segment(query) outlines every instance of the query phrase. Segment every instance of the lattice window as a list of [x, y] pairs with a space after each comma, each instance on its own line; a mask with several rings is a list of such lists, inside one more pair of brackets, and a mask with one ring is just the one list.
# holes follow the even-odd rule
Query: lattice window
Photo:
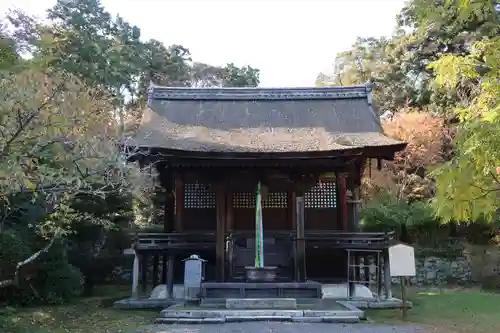
[[255, 196], [253, 193], [247, 192], [236, 192], [234, 193], [233, 194], [233, 207], [236, 208], [254, 208], [255, 206]]
[[336, 208], [336, 187], [334, 182], [321, 182], [316, 185], [309, 190], [304, 196], [305, 204], [305, 208]]
[[266, 208], [286, 208], [287, 206], [287, 193], [285, 192], [271, 192], [263, 202], [263, 207]]
[[184, 199], [184, 208], [196, 208], [198, 209], [203, 208], [215, 208], [215, 193], [211, 189], [210, 185], [204, 184], [185, 184]]
[[[268, 194], [267, 199], [264, 199], [262, 204], [263, 208], [287, 208], [287, 192], [272, 192]], [[248, 192], [238, 192], [233, 194], [233, 208], [255, 208], [255, 194]]]

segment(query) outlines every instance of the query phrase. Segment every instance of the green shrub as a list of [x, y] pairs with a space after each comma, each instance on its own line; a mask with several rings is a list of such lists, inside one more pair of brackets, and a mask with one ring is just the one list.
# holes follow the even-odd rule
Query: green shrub
[[[0, 301], [3, 303], [26, 306], [38, 304], [62, 304], [82, 294], [83, 282], [83, 277], [79, 270], [67, 262], [62, 244], [56, 244], [47, 253], [43, 253], [34, 261], [22, 267], [19, 273], [18, 285], [0, 289]], [[34, 253], [34, 245], [31, 247], [24, 243], [21, 238], [16, 232], [10, 230], [0, 235], [0, 278], [5, 279], [12, 279], [18, 262], [26, 259]]]
[[[25, 259], [32, 253], [30, 248], [22, 239], [18, 233], [12, 230], [8, 230], [0, 234], [0, 280], [4, 280], [13, 279], [17, 263]], [[19, 289], [12, 285], [0, 288], [0, 303], [12, 303], [20, 299], [19, 297], [21, 293]]]
[[[117, 277], [114, 274], [117, 268], [127, 266], [129, 261], [127, 257], [123, 255], [123, 250], [130, 247], [132, 242], [131, 238], [127, 230], [122, 228], [117, 228], [109, 230], [98, 226], [87, 225], [79, 228], [78, 238], [74, 237], [70, 237], [71, 245], [68, 251], [68, 262], [75, 266], [81, 271], [85, 278], [84, 291], [84, 295], [91, 295], [93, 290], [94, 286], [111, 282]], [[97, 246], [100, 248], [98, 252], [96, 250]]]
[[31, 254], [31, 250], [29, 246], [23, 242], [22, 238], [15, 232], [10, 230], [0, 234], [0, 280], [3, 280], [12, 278], [16, 267], [17, 263], [27, 258]]
[[422, 240], [429, 241], [437, 236], [441, 236], [443, 232], [448, 233], [447, 228], [443, 228], [440, 221], [435, 215], [430, 205], [426, 202], [417, 202], [408, 203], [404, 201], [388, 198], [371, 201], [364, 206], [361, 212], [361, 227], [362, 231], [371, 232], [379, 232], [394, 231], [398, 239], [409, 242], [414, 242]]
[[84, 280], [80, 270], [64, 261], [60, 261], [58, 262], [43, 262], [39, 267], [39, 271], [42, 276], [36, 280], [36, 287], [39, 293], [37, 301], [38, 303], [49, 304], [63, 304], [83, 294], [83, 286]]

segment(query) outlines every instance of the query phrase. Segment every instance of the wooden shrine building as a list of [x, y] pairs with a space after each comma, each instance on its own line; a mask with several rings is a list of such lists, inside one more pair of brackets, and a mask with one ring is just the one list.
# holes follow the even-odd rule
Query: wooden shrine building
[[[210, 281], [237, 281], [244, 278], [243, 267], [253, 265], [255, 249], [255, 187], [260, 180], [263, 190], [264, 263], [279, 267], [279, 278], [285, 281], [348, 281], [347, 250], [358, 249], [384, 250], [391, 237], [382, 233], [359, 233], [360, 183], [366, 161], [370, 159], [393, 159], [395, 153], [405, 148], [405, 143], [388, 138], [383, 134], [377, 110], [372, 104], [371, 85], [359, 86], [310, 88], [176, 88], [153, 86], [149, 89], [148, 104], [133, 142], [142, 152], [137, 156], [143, 164], [155, 163], [166, 197], [163, 233], [139, 234], [134, 248], [145, 261], [153, 260], [153, 285], [168, 282], [171, 291], [173, 280], [183, 280], [182, 260], [192, 254], [198, 254], [207, 261], [205, 280]], [[143, 280], [147, 279], [147, 269], [143, 269]]]

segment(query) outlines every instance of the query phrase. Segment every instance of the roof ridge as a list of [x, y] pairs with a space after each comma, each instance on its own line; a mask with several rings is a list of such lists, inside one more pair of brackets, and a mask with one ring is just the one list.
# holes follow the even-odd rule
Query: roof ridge
[[202, 88], [180, 87], [173, 87], [159, 86], [151, 84], [148, 90], [148, 100], [154, 99], [167, 100], [269, 100], [311, 100], [332, 99], [367, 98], [371, 105], [371, 95], [372, 87], [370, 83], [362, 85], [344, 86], [312, 87], [278, 88], [248, 87], [216, 87]]

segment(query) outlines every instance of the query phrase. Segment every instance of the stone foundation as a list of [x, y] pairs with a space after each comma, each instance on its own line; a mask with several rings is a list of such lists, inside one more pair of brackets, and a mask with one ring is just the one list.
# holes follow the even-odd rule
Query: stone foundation
[[[432, 256], [422, 258], [416, 258], [416, 276], [410, 279], [410, 283], [414, 285], [441, 285], [449, 283], [458, 284], [469, 284], [473, 282], [472, 277], [472, 268], [469, 259], [463, 256], [455, 258], [443, 258]], [[393, 284], [399, 284], [399, 279], [393, 279]]]
[[[435, 256], [417, 257], [416, 258], [416, 276], [410, 279], [410, 284], [415, 285], [430, 285], [435, 286], [447, 284], [470, 284], [475, 282], [473, 276], [473, 270], [470, 258], [463, 256], [448, 258]], [[369, 270], [371, 282], [374, 286], [376, 279], [376, 271], [374, 266], [370, 265]], [[393, 277], [392, 282], [394, 284], [399, 284], [401, 279]], [[364, 279], [364, 271], [361, 267], [361, 279]]]

